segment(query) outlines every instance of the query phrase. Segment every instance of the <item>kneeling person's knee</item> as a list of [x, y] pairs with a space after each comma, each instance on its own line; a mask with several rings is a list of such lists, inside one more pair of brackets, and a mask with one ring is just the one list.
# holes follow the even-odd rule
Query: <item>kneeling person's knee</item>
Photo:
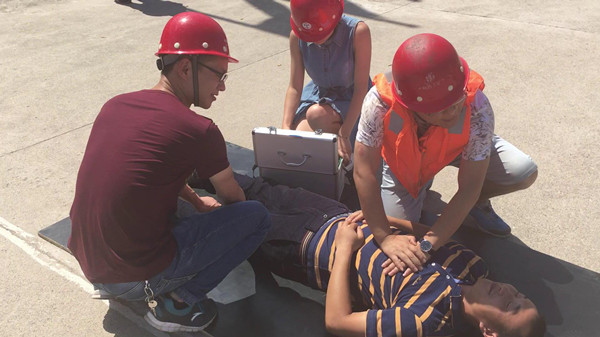
[[245, 215], [249, 222], [256, 224], [257, 229], [265, 232], [268, 231], [271, 225], [270, 216], [269, 212], [265, 206], [261, 203], [254, 200], [244, 201]]

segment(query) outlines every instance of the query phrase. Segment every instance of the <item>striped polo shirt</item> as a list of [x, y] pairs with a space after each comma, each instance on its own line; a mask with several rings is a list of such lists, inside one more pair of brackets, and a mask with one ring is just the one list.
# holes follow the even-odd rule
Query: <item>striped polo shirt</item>
[[[362, 299], [364, 305], [368, 308], [366, 336], [400, 336], [404, 337], [445, 336], [453, 335], [467, 327], [462, 315], [461, 284], [473, 284], [477, 279], [487, 276], [488, 272], [485, 262], [472, 251], [455, 242], [450, 242], [439, 248], [420, 272], [404, 277], [399, 273], [392, 277], [382, 274], [381, 265], [387, 258], [375, 243], [368, 226], [361, 225], [365, 238], [365, 243], [356, 253], [353, 267], [350, 272], [350, 285], [352, 293]], [[326, 291], [334, 260], [335, 245], [334, 240], [337, 225], [345, 219], [345, 214], [331, 219], [321, 227], [310, 242], [307, 253], [307, 271], [309, 286]]]

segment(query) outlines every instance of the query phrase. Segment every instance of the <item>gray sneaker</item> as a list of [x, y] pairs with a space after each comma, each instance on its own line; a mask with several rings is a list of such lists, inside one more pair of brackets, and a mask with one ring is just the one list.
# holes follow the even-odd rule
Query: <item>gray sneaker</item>
[[183, 308], [177, 309], [173, 299], [163, 296], [159, 296], [156, 300], [158, 304], [155, 309], [156, 315], [151, 310], [146, 314], [145, 319], [150, 325], [159, 330], [166, 332], [179, 332], [177, 331], [193, 332], [200, 331], [207, 327], [217, 316], [217, 308], [215, 302], [210, 299], [205, 299], [193, 305], [188, 305]]
[[482, 205], [477, 205], [472, 208], [469, 214], [476, 220], [476, 225], [479, 230], [490, 235], [498, 237], [508, 237], [511, 233], [511, 229], [509, 225], [501, 218], [497, 215], [493, 209], [489, 200], [486, 204]]

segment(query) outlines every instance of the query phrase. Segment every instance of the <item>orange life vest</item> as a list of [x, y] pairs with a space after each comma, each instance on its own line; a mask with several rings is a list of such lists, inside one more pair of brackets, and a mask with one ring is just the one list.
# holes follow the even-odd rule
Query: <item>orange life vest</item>
[[394, 174], [411, 195], [416, 198], [420, 189], [442, 169], [456, 158], [463, 150], [469, 141], [470, 127], [471, 105], [477, 90], [484, 90], [484, 80], [476, 71], [471, 70], [467, 88], [466, 108], [462, 110], [460, 120], [456, 125], [449, 129], [431, 125], [422, 137], [418, 138], [417, 133], [417, 125], [412, 112], [395, 101], [391, 89], [391, 80], [382, 73], [374, 77], [374, 82], [382, 101], [391, 106], [384, 118], [384, 136], [382, 150], [382, 156]]

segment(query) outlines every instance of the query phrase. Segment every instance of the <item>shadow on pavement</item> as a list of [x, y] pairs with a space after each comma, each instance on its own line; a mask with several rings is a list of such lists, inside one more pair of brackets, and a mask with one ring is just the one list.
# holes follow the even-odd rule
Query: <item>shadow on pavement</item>
[[133, 2], [125, 5], [134, 9], [138, 10], [143, 13], [150, 16], [173, 16], [181, 12], [190, 11], [187, 7], [180, 3], [171, 1], [153, 0], [138, 0], [142, 4]]
[[[591, 323], [600, 316], [600, 307], [597, 303], [600, 299], [600, 274], [594, 272], [531, 249], [517, 237], [512, 235], [508, 238], [496, 238], [488, 235], [466, 226], [474, 220], [468, 217], [462, 227], [453, 237], [457, 241], [461, 242], [474, 251], [486, 261], [490, 270], [490, 278], [498, 281], [512, 284], [534, 302], [544, 317], [548, 325], [548, 331], [546, 336], [586, 336], [593, 335], [595, 330]], [[425, 211], [421, 220], [425, 224], [432, 225], [437, 216], [446, 205], [441, 199], [441, 195], [435, 191], [429, 191], [426, 201]]]
[[[200, 8], [189, 8], [180, 3], [172, 1], [152, 0], [138, 0], [142, 4], [135, 2], [125, 5], [131, 8], [138, 10], [147, 15], [152, 16], [173, 16], [179, 13], [187, 11], [192, 11], [201, 12], [217, 20], [229, 22], [246, 27], [260, 30], [282, 36], [289, 36], [290, 30], [290, 14], [289, 5], [287, 6], [272, 0], [245, 0], [250, 5], [266, 14], [270, 17], [258, 24], [249, 24], [239, 20], [234, 20], [230, 18], [210, 13], [205, 12]], [[344, 13], [353, 16], [366, 19], [389, 23], [395, 25], [412, 28], [418, 28], [418, 25], [391, 20], [387, 19], [376, 13], [369, 11], [350, 2], [346, 1], [345, 4]], [[419, 2], [417, 0], [412, 2]]]
[[595, 334], [594, 322], [600, 317], [600, 307], [597, 303], [600, 299], [600, 274], [591, 271], [534, 250], [528, 247], [515, 236], [505, 239], [493, 238], [468, 229], [462, 229], [456, 234], [456, 239], [464, 243], [472, 249], [486, 261], [491, 271], [490, 279], [512, 284], [533, 301], [544, 316], [548, 325], [548, 331], [547, 336], [590, 336]]
[[253, 266], [255, 276], [256, 294], [236, 302], [225, 305], [219, 304], [219, 315], [222, 319], [213, 325], [206, 331], [215, 336], [223, 337], [246, 336], [282, 336], [299, 337], [310, 336], [317, 337], [331, 336], [326, 332], [324, 324], [324, 305], [302, 296], [295, 288], [302, 285], [291, 282], [291, 288], [279, 286], [270, 272]]

